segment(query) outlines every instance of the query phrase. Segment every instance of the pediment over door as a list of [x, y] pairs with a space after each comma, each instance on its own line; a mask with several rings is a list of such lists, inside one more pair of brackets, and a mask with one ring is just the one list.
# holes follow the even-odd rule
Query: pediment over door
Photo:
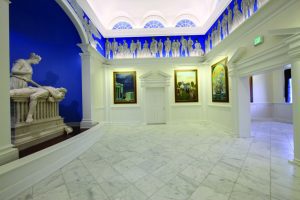
[[151, 72], [147, 72], [147, 73], [140, 76], [141, 83], [141, 87], [166, 87], [170, 85], [170, 80], [171, 76], [170, 75], [165, 73], [161, 71], [149, 71]]

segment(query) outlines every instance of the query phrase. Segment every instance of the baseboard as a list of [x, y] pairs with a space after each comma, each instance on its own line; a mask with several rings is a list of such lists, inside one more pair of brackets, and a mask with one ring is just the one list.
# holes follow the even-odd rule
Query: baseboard
[[3, 200], [9, 199], [13, 197], [27, 189], [50, 175], [54, 172], [73, 160], [89, 148], [96, 142], [100, 139], [103, 133], [100, 127], [103, 125], [98, 125], [82, 133], [62, 142], [43, 150], [18, 160], [11, 162], [0, 167], [0, 199]]

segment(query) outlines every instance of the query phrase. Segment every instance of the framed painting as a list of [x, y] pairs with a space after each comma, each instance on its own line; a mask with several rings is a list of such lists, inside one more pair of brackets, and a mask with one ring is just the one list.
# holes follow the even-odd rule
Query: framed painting
[[174, 80], [175, 86], [175, 102], [198, 102], [198, 86], [197, 69], [193, 70], [175, 70], [175, 82]]
[[227, 62], [227, 58], [226, 58], [211, 66], [211, 71], [212, 91], [212, 102], [229, 102], [228, 80], [228, 73]]
[[136, 81], [136, 72], [134, 71], [128, 71], [124, 72], [113, 72], [113, 78], [114, 98], [114, 104], [133, 104], [137, 103]]

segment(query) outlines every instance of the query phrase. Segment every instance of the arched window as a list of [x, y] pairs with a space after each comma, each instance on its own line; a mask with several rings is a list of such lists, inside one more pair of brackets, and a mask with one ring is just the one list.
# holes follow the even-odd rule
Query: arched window
[[177, 21], [176, 27], [195, 27], [196, 26], [194, 22], [190, 20], [186, 19], [184, 19], [180, 20], [178, 23]]
[[132, 29], [131, 23], [130, 25], [128, 22], [121, 21], [123, 22], [118, 22], [118, 23], [114, 25], [112, 29], [114, 30], [117, 29]]
[[164, 25], [160, 22], [156, 20], [152, 20], [148, 22], [147, 22], [144, 27], [145, 28], [164, 28]]

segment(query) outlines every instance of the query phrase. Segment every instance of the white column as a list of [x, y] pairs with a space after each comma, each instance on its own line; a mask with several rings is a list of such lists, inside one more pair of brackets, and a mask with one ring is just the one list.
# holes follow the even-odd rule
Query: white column
[[231, 77], [232, 87], [232, 96], [231, 94], [232, 107], [233, 129], [234, 133], [235, 133], [241, 137], [250, 137], [251, 135], [251, 124], [250, 103], [250, 94], [249, 81], [249, 77], [240, 77], [233, 71], [228, 75]]
[[300, 166], [300, 122], [299, 124], [300, 116], [300, 33], [299, 33], [292, 36], [286, 40], [287, 45], [288, 43], [289, 50], [288, 54], [291, 60], [292, 65], [291, 72], [292, 81], [293, 109], [293, 118], [294, 140], [294, 160], [292, 161], [291, 162]]
[[82, 105], [83, 117], [81, 122], [80, 125], [81, 128], [89, 128], [93, 126], [97, 123], [92, 120], [92, 84], [91, 76], [92, 70], [91, 72], [92, 66], [92, 58], [91, 54], [88, 49], [90, 45], [88, 44], [79, 44], [80, 48], [82, 49], [83, 53], [80, 54], [82, 62]]
[[1, 113], [0, 128], [1, 126], [0, 135], [0, 165], [4, 164], [13, 160], [18, 159], [18, 150], [14, 148], [11, 143], [11, 138], [10, 111], [10, 107], [9, 84], [9, 3], [11, 3], [7, 0], [0, 0], [0, 45], [0, 58], [1, 62], [0, 73], [0, 93], [1, 91], [0, 100], [0, 107]]
[[293, 105], [293, 118], [294, 136], [294, 163], [300, 165], [300, 122], [299, 124], [300, 116], [300, 57], [299, 55], [299, 60], [294, 61], [292, 65], [291, 73], [292, 81], [292, 85]]

